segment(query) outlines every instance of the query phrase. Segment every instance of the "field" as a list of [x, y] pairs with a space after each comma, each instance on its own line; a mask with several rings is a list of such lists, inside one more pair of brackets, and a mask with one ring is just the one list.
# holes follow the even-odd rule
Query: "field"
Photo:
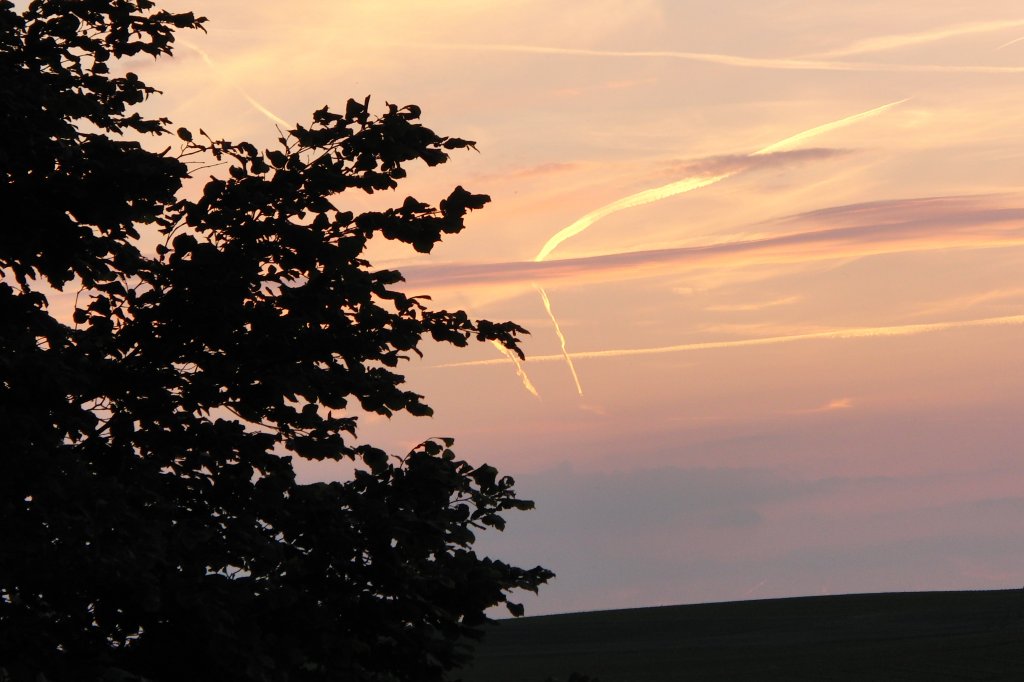
[[903, 593], [794, 598], [578, 613], [500, 621], [489, 630], [472, 667], [461, 672], [464, 682], [542, 682], [549, 677], [563, 681], [573, 672], [610, 682], [650, 682], [690, 680], [876, 680], [881, 681], [1024, 680], [1024, 590]]

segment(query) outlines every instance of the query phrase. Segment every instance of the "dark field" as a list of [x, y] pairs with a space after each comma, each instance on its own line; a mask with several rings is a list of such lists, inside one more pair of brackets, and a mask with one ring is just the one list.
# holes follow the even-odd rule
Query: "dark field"
[[548, 676], [564, 681], [572, 671], [598, 678], [603, 682], [640, 682], [694, 680], [876, 680], [881, 682], [911, 680], [1024, 680], [1024, 590], [904, 593], [795, 598], [566, 614], [503, 621], [494, 626], [478, 650], [476, 664], [461, 675], [465, 682], [543, 682]]

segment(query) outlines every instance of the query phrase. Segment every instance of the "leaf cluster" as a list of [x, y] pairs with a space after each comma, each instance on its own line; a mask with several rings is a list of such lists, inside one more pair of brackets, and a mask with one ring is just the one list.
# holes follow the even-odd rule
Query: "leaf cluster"
[[[113, 78], [108, 64], [121, 57], [170, 54], [176, 29], [202, 29], [205, 19], [158, 10], [150, 0], [37, 0], [19, 14], [8, 0], [0, 0], [0, 201], [8, 214], [0, 238], [0, 429], [5, 439], [0, 498], [0, 670], [15, 680], [165, 679], [256, 680], [432, 680], [463, 661], [487, 609], [503, 602], [516, 615], [523, 609], [507, 598], [514, 589], [534, 590], [553, 575], [544, 568], [522, 569], [475, 554], [475, 532], [504, 526], [504, 512], [531, 507], [493, 467], [457, 460], [449, 439], [429, 440], [400, 458], [356, 440], [357, 413], [430, 415], [430, 408], [396, 370], [428, 339], [463, 347], [473, 340], [496, 341], [517, 353], [521, 327], [429, 307], [429, 298], [402, 293], [400, 272], [374, 268], [363, 253], [374, 237], [399, 241], [422, 253], [465, 227], [465, 216], [489, 201], [458, 186], [435, 206], [410, 197], [388, 210], [354, 214], [338, 204], [343, 191], [394, 191], [410, 163], [440, 164], [473, 142], [438, 135], [419, 123], [420, 109], [391, 105], [375, 116], [367, 99], [315, 112], [310, 124], [282, 132], [276, 150], [181, 130], [162, 154], [151, 151], [131, 136], [169, 136], [169, 120], [145, 118], [133, 108], [156, 91], [131, 73]], [[292, 468], [294, 458], [356, 462], [355, 476], [343, 481], [300, 485]], [[194, 199], [181, 197], [181, 183], [212, 163], [220, 170]], [[77, 290], [73, 320], [58, 318], [49, 307], [50, 297]], [[144, 235], [160, 237], [155, 254], [139, 246]]]

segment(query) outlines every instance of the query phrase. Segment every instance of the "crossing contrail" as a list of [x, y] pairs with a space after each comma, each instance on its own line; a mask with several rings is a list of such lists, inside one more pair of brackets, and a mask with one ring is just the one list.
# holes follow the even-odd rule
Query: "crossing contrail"
[[689, 177], [658, 187], [645, 190], [615, 201], [588, 213], [550, 237], [534, 258], [535, 263], [546, 259], [560, 244], [581, 233], [598, 221], [622, 210], [648, 204], [714, 184], [735, 174], [735, 171], [708, 177]]
[[[655, 202], [711, 185], [738, 174], [737, 170], [712, 176], [692, 176], [661, 186], [644, 190], [617, 200], [588, 213], [550, 237], [535, 257], [534, 262], [542, 262], [562, 243], [584, 231], [599, 220], [622, 210]], [[909, 100], [905, 98], [806, 130], [764, 147], [750, 154], [749, 156], [760, 156], [779, 151], [804, 141], [881, 114]]]
[[[741, 172], [737, 170], [712, 176], [691, 176], [662, 186], [644, 190], [617, 200], [588, 213], [573, 223], [554, 234], [543, 246], [533, 260], [541, 263], [563, 242], [578, 235], [603, 218], [623, 210], [651, 203], [715, 184]], [[908, 98], [893, 102], [803, 131], [755, 151], [750, 156], [760, 156], [772, 153], [797, 144], [806, 140], [878, 115], [909, 100]], [[579, 395], [584, 394], [573, 361], [574, 356], [567, 351], [566, 341], [551, 307], [546, 291], [538, 285], [545, 308], [559, 338], [563, 357], [571, 372]]]
[[583, 396], [583, 391], [578, 375], [571, 358], [567, 350], [566, 339], [554, 314], [548, 297], [545, 291], [541, 286], [536, 287], [540, 294], [545, 308], [554, 326], [555, 331], [560, 343], [563, 358], [566, 362], [573, 378], [578, 395]]

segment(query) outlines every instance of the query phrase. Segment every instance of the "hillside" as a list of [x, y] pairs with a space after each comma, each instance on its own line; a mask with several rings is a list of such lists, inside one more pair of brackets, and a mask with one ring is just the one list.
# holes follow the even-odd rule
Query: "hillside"
[[465, 682], [541, 682], [549, 677], [564, 681], [572, 671], [598, 678], [603, 682], [652, 682], [688, 680], [923, 680], [1024, 680], [1024, 590], [901, 593], [794, 598], [578, 613], [507, 620], [494, 625], [479, 648], [476, 663], [461, 676]]

